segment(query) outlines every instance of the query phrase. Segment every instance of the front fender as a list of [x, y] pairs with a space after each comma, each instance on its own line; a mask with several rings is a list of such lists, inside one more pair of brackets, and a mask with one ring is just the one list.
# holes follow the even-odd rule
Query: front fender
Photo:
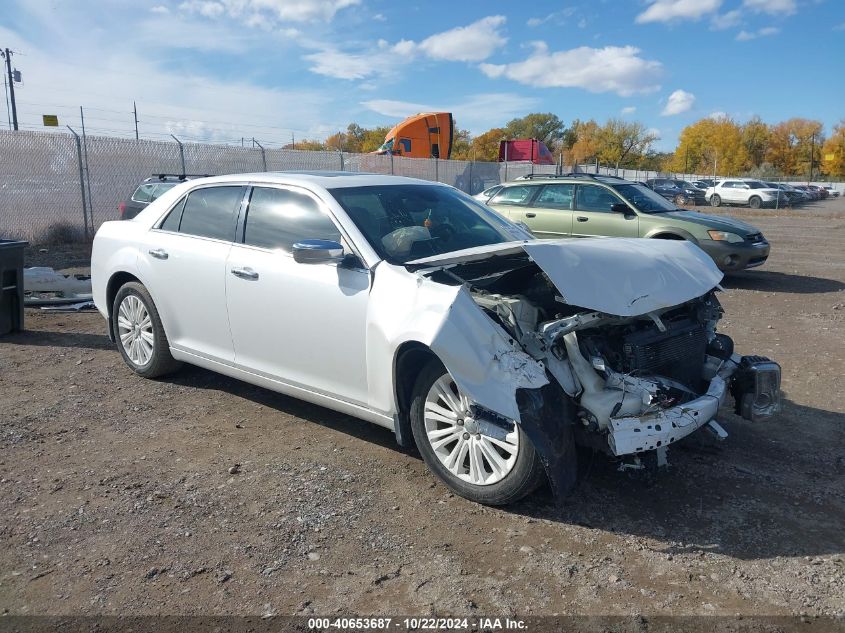
[[650, 229], [643, 237], [653, 239], [660, 235], [671, 235], [679, 237], [698, 245], [699, 244], [699, 240], [686, 230], [673, 226], [661, 226]]

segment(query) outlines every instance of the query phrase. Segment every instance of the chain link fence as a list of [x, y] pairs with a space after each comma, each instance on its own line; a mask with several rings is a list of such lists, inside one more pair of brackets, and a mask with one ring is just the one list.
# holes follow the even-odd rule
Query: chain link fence
[[[472, 195], [493, 185], [531, 174], [554, 174], [559, 167], [552, 165], [535, 165], [524, 162], [477, 162], [457, 160], [417, 159], [385, 155], [265, 148], [255, 141], [251, 147], [193, 143], [152, 141], [100, 136], [77, 137], [71, 134], [0, 130], [0, 237], [24, 239], [37, 243], [57, 239], [90, 239], [102, 222], [118, 218], [118, 204], [128, 198], [143, 179], [154, 174], [218, 174], [291, 170], [346, 171], [400, 175], [450, 184]], [[593, 165], [580, 165], [577, 170], [619, 176], [632, 181], [668, 176], [651, 171], [606, 168]], [[688, 181], [708, 177], [704, 175], [683, 174]], [[563, 167], [564, 172], [572, 171], [572, 167]]]

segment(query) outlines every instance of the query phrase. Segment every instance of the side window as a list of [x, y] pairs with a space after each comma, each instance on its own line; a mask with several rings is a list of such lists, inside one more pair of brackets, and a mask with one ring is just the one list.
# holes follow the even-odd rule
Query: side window
[[533, 192], [532, 187], [524, 186], [513, 186], [511, 187], [506, 187], [491, 199], [490, 204], [497, 204], [522, 205], [527, 204], [531, 197]]
[[154, 184], [145, 184], [138, 187], [131, 197], [132, 200], [137, 202], [148, 203], [153, 200], [153, 193], [155, 186]]
[[255, 187], [252, 192], [249, 206], [246, 217], [244, 239], [245, 244], [271, 249], [279, 249], [290, 252], [294, 243], [306, 239], [321, 239], [341, 241], [341, 234], [332, 221], [312, 198], [306, 195], [288, 190], [262, 187]]
[[230, 241], [234, 238], [236, 219], [236, 211], [242, 198], [243, 190], [242, 186], [221, 186], [217, 187], [207, 187], [195, 190], [189, 193], [184, 208], [178, 232], [192, 235]]
[[167, 231], [178, 232], [180, 222], [186, 198], [184, 196], [171, 210], [163, 222], [161, 223], [159, 229]]
[[399, 145], [403, 152], [407, 153], [411, 153], [412, 142], [411, 144], [411, 139], [402, 138], [399, 142]]
[[503, 188], [499, 185], [492, 187], [484, 191], [482, 195], [486, 196], [489, 198], [496, 194], [496, 193], [502, 189]]
[[542, 190], [532, 205], [538, 207], [546, 207], [562, 209], [572, 209], [575, 195], [574, 192], [575, 186], [571, 184], [556, 184], [552, 185], [546, 185]]
[[621, 199], [606, 189], [598, 185], [584, 184], [577, 187], [577, 200], [576, 207], [578, 210], [591, 211], [610, 212], [612, 205], [621, 202]]

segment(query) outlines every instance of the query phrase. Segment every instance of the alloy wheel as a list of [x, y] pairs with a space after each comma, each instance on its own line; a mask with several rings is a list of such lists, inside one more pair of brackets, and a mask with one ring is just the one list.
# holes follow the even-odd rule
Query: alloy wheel
[[133, 294], [129, 294], [120, 303], [117, 320], [118, 334], [122, 346], [127, 356], [135, 365], [140, 367], [146, 365], [152, 358], [155, 340], [152, 320], [147, 308], [141, 299]]
[[445, 372], [430, 388], [425, 398], [423, 418], [427, 439], [439, 461], [456, 477], [471, 484], [483, 486], [497, 483], [509, 474], [514, 467], [519, 453], [519, 434], [516, 426], [502, 440], [480, 433], [479, 422], [472, 417], [468, 399], [462, 395], [449, 374]]

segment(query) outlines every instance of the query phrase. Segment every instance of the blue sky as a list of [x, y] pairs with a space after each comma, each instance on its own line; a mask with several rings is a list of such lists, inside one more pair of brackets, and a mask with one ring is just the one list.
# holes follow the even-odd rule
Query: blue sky
[[323, 138], [354, 121], [366, 126], [393, 124], [405, 116], [427, 109], [451, 109], [459, 126], [476, 134], [532, 111], [552, 111], [564, 120], [617, 117], [634, 119], [659, 132], [658, 149], [672, 149], [683, 126], [702, 117], [722, 112], [742, 122], [756, 113], [769, 123], [796, 116], [820, 119], [828, 130], [845, 115], [845, 0], [607, 0], [517, 3], [491, 0], [412, 3], [383, 0], [0, 0], [0, 46], [15, 49], [14, 65], [23, 72], [24, 84], [17, 89], [20, 122], [29, 129], [41, 128], [41, 114], [58, 114], [62, 124], [79, 125], [79, 105], [85, 106], [88, 133], [133, 134], [132, 100], [138, 103], [141, 136], [165, 139], [172, 133], [184, 139], [235, 142], [253, 137], [272, 147], [303, 136]]

